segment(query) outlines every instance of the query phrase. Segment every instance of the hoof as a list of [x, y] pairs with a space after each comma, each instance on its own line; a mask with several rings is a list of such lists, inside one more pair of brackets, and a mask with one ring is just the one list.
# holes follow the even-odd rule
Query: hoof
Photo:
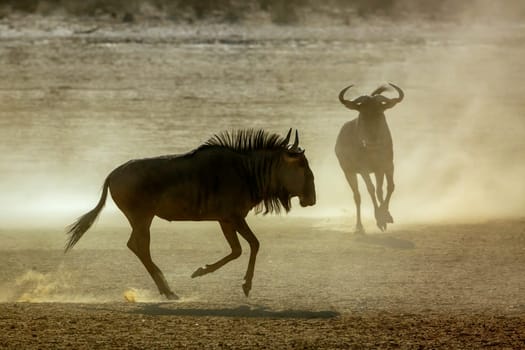
[[199, 267], [191, 276], [191, 278], [199, 277], [208, 273], [207, 269], [202, 267]]
[[382, 232], [386, 231], [387, 227], [387, 223], [385, 222], [377, 222], [377, 226]]
[[178, 300], [179, 298], [176, 294], [170, 291], [171, 292], [165, 293], [164, 294], [168, 300]]
[[383, 206], [380, 206], [376, 215], [376, 220], [379, 221], [386, 223], [393, 223], [394, 221], [387, 207]]
[[382, 206], [376, 211], [375, 215], [376, 219], [377, 226], [383, 233], [387, 228], [387, 224], [389, 223], [393, 223], [393, 219], [390, 213], [386, 207]]
[[387, 211], [385, 214], [385, 219], [387, 223], [394, 223], [394, 221], [390, 213]]
[[356, 225], [354, 232], [354, 234], [359, 235], [364, 235], [366, 233], [362, 225]]
[[242, 285], [243, 291], [246, 297], [250, 296], [249, 295], [249, 293], [251, 289], [251, 282], [249, 283], [250, 282], [246, 282]]

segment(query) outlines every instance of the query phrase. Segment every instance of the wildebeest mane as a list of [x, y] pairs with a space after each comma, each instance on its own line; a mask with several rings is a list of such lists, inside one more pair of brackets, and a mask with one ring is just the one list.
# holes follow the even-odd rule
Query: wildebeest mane
[[239, 152], [260, 150], [269, 149], [282, 149], [287, 146], [285, 143], [285, 139], [279, 135], [267, 132], [261, 129], [240, 129], [242, 130], [227, 131], [214, 135], [199, 148], [204, 148], [214, 146], [226, 147]]
[[[280, 213], [283, 207], [287, 213], [291, 208], [290, 195], [281, 184], [271, 182], [273, 178], [272, 174], [280, 160], [280, 153], [272, 152], [255, 154], [248, 157], [249, 161], [244, 166], [247, 176], [247, 180], [252, 191], [251, 196], [257, 203], [254, 208], [255, 213], [263, 212], [263, 215], [270, 213]], [[212, 147], [223, 147], [237, 152], [246, 153], [257, 151], [282, 151], [288, 147], [286, 139], [277, 134], [271, 133], [261, 129], [240, 129], [242, 130], [227, 131], [214, 135], [202, 145], [196, 151]]]

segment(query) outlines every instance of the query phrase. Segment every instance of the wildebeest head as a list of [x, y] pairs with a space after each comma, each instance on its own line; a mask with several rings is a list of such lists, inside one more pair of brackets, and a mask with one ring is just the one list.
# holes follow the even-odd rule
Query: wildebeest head
[[263, 130], [246, 129], [217, 134], [200, 147], [197, 151], [207, 148], [214, 147], [225, 148], [245, 155], [242, 173], [249, 185], [252, 199], [256, 202], [255, 207], [255, 213], [263, 212], [265, 214], [274, 212], [279, 213], [282, 207], [287, 213], [291, 208], [291, 198], [298, 197], [301, 205], [306, 206], [314, 205], [316, 200], [314, 178], [303, 149], [299, 147], [299, 139], [297, 130], [294, 143], [290, 145], [291, 128], [285, 138], [273, 133], [269, 133]]
[[299, 145], [299, 137], [297, 129], [295, 133], [295, 140], [292, 145], [288, 145], [292, 129], [290, 129], [283, 143], [287, 145], [283, 150], [281, 157], [280, 167], [278, 172], [279, 182], [285, 191], [289, 193], [290, 197], [298, 197], [302, 207], [315, 205], [316, 197], [314, 181], [314, 176], [309, 166], [308, 161], [304, 153], [305, 151]]
[[359, 111], [361, 116], [368, 118], [372, 118], [380, 116], [384, 116], [384, 111], [395, 106], [395, 105], [403, 100], [404, 94], [400, 88], [393, 84], [389, 83], [398, 93], [398, 98], [388, 98], [382, 95], [383, 92], [389, 89], [389, 87], [385, 85], [379, 87], [373, 91], [371, 95], [364, 95], [352, 100], [348, 100], [344, 99], [344, 95], [348, 89], [354, 85], [351, 85], [345, 88], [339, 93], [339, 101], [349, 109]]

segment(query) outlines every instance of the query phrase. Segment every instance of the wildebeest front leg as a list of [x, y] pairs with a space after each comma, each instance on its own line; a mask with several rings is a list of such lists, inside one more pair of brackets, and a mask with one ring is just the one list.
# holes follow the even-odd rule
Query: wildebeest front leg
[[240, 235], [249, 243], [250, 247], [250, 256], [247, 271], [244, 278], [245, 282], [242, 287], [244, 292], [247, 297], [251, 289], [254, 272], [254, 268], [257, 254], [259, 249], [259, 242], [253, 233], [244, 219], [239, 222], [237, 229]]
[[376, 191], [377, 199], [379, 202], [379, 206], [381, 207], [384, 201], [383, 192], [383, 186], [384, 178], [385, 174], [382, 172], [377, 172], [375, 173], [376, 185]]
[[386, 223], [383, 219], [379, 205], [377, 199], [376, 200], [375, 188], [370, 176], [370, 174], [366, 173], [362, 173], [362, 177], [365, 182], [367, 189], [372, 200], [374, 206], [374, 210], [376, 221], [377, 226], [383, 231], [386, 229]]
[[393, 178], [393, 172], [394, 172], [393, 168], [386, 172], [387, 190], [387, 194], [383, 205], [382, 206], [384, 209], [385, 221], [388, 223], [393, 223], [393, 219], [390, 213], [389, 212], [389, 203], [393, 192], [395, 188], [395, 186]]
[[240, 256], [242, 251], [236, 232], [234, 225], [230, 222], [224, 222], [219, 222], [224, 235], [231, 248], [231, 253], [223, 258], [212, 264], [208, 264], [204, 267], [200, 267], [190, 276], [193, 278], [197, 277], [213, 272], [221, 267], [230, 261], [235, 259]]
[[356, 228], [355, 232], [359, 234], [364, 234], [364, 229], [361, 220], [361, 197], [359, 191], [357, 178], [357, 174], [352, 172], [345, 171], [345, 176], [352, 190], [355, 204], [356, 208]]
[[388, 210], [388, 205], [391, 193], [391, 182], [387, 179], [387, 199], [383, 199], [383, 183], [386, 173], [384, 172], [375, 172], [376, 184], [376, 191], [377, 197], [379, 204], [379, 217], [386, 229], [386, 223], [393, 223], [393, 220]]
[[153, 279], [160, 293], [166, 296], [168, 299], [173, 300], [178, 299], [177, 295], [171, 291], [163, 274], [159, 268], [154, 263], [151, 258], [150, 249], [150, 233], [149, 226], [151, 223], [151, 219], [145, 219], [138, 222], [130, 220], [132, 223], [132, 233], [127, 245], [130, 250], [132, 250], [141, 261]]

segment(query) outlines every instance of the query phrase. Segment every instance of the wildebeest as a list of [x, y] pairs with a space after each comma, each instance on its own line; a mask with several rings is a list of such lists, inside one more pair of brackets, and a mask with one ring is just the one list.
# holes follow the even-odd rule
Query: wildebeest
[[[364, 233], [360, 212], [361, 198], [358, 188], [357, 173], [362, 176], [373, 203], [377, 226], [383, 231], [387, 228], [387, 223], [394, 223], [389, 211], [389, 204], [394, 187], [393, 175], [394, 171], [392, 137], [385, 116], [384, 111], [394, 106], [403, 100], [404, 94], [400, 88], [390, 83], [393, 88], [398, 92], [398, 98], [388, 98], [380, 94], [389, 89], [388, 86], [381, 86], [369, 95], [361, 96], [353, 100], [344, 100], [344, 94], [352, 85], [345, 88], [340, 92], [339, 97], [340, 102], [349, 109], [359, 111], [358, 117], [344, 124], [339, 133], [335, 147], [335, 152], [341, 167], [353, 192], [357, 218], [356, 233]], [[383, 199], [383, 181], [386, 176], [387, 190], [386, 198]], [[376, 190], [370, 177], [370, 173], [374, 173], [376, 181]]]
[[195, 150], [183, 155], [171, 155], [130, 161], [114, 169], [105, 180], [101, 197], [96, 207], [78, 219], [68, 230], [69, 237], [65, 251], [71, 249], [91, 226], [105, 204], [108, 188], [117, 206], [126, 216], [133, 230], [127, 245], [139, 258], [155, 282], [160, 292], [169, 299], [178, 298], [169, 287], [163, 274], [150, 257], [150, 226], [155, 216], [171, 221], [191, 220], [196, 221], [207, 220], [218, 221], [225, 237], [231, 248], [231, 253], [216, 262], [197, 269], [191, 277], [201, 276], [213, 272], [242, 254], [237, 232], [250, 244], [250, 255], [243, 290], [247, 297], [251, 288], [256, 257], [259, 247], [259, 242], [244, 219], [252, 208], [257, 212], [280, 212], [282, 207], [287, 213], [291, 207], [291, 198], [298, 196], [302, 207], [314, 205], [316, 201], [314, 178], [303, 149], [299, 148], [299, 136], [296, 130], [294, 145], [289, 145], [291, 128], [285, 138], [262, 130], [249, 129], [217, 134]]

